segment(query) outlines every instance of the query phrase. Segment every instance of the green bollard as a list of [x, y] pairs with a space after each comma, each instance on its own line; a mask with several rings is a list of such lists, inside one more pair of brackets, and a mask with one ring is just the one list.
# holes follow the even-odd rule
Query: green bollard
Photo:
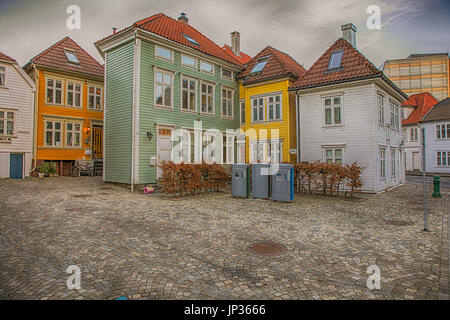
[[432, 197], [437, 198], [441, 198], [440, 185], [440, 176], [434, 176], [434, 191], [432, 195]]

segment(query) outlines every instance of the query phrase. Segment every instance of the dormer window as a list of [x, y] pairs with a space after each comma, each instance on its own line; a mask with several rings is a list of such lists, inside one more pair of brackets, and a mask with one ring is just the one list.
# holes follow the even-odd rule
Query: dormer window
[[190, 42], [195, 45], [200, 46], [198, 42], [196, 40], [189, 36], [185, 34], [182, 35]]
[[328, 70], [333, 70], [338, 69], [342, 67], [341, 65], [343, 53], [343, 50], [339, 50], [341, 51], [336, 51], [331, 53], [330, 59], [329, 61]]
[[261, 72], [264, 68], [267, 63], [267, 60], [263, 60], [265, 61], [261, 61], [257, 63], [251, 71], [250, 74]]
[[65, 54], [69, 62], [75, 64], [79, 64], [79, 60], [78, 59], [75, 52], [74, 51], [65, 49]]

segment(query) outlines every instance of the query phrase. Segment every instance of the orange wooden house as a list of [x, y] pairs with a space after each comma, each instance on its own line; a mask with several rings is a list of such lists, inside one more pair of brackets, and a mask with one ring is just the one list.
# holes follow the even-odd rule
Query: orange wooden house
[[70, 175], [76, 160], [90, 160], [101, 168], [103, 143], [104, 67], [68, 36], [61, 40], [33, 58], [23, 68], [36, 84], [36, 94], [34, 122], [33, 162], [34, 168], [45, 162], [50, 162], [55, 166], [58, 175]]

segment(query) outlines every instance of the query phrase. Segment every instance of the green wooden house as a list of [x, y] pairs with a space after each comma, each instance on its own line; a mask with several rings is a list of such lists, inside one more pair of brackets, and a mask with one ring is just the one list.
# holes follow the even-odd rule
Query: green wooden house
[[[195, 122], [201, 121], [203, 130], [216, 129], [221, 132], [239, 127], [240, 117], [238, 84], [234, 77], [242, 70], [247, 56], [239, 53], [239, 33], [232, 32], [233, 51], [226, 46], [220, 47], [190, 25], [186, 16], [182, 14], [177, 20], [160, 13], [136, 22], [130, 26], [96, 42], [95, 45], [105, 60], [104, 157], [104, 181], [132, 184], [155, 184], [161, 172], [157, 164], [164, 160], [175, 160], [173, 154], [174, 142], [171, 137], [174, 130], [181, 129], [191, 134], [193, 143]], [[182, 161], [187, 163], [195, 161], [191, 145], [189, 149], [182, 147]], [[203, 142], [209, 137], [202, 135]], [[224, 153], [216, 157], [226, 157]]]

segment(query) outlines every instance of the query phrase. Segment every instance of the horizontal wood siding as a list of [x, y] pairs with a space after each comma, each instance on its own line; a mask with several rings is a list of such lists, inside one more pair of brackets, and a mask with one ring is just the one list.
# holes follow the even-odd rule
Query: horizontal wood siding
[[133, 80], [133, 41], [107, 52], [106, 68], [106, 104], [105, 135], [105, 181], [123, 183], [131, 183], [132, 127]]

